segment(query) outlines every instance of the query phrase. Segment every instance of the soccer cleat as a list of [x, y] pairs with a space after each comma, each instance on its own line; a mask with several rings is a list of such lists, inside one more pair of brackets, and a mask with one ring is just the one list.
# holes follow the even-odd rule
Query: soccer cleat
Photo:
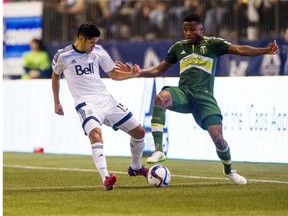
[[247, 184], [247, 180], [242, 176], [236, 173], [236, 170], [231, 170], [231, 172], [227, 174], [226, 173], [226, 177], [227, 177], [233, 182], [236, 184], [240, 185], [244, 185]]
[[104, 177], [106, 178], [104, 182], [104, 186], [106, 190], [112, 190], [114, 188], [116, 181], [116, 176], [112, 174], [109, 176]]
[[140, 169], [136, 170], [134, 170], [130, 167], [128, 168], [128, 172], [129, 176], [136, 176], [141, 175], [145, 177], [146, 179], [147, 177], [147, 176], [149, 169], [145, 168], [143, 165]]
[[149, 157], [148, 157], [146, 162], [149, 164], [154, 164], [158, 163], [163, 162], [167, 159], [166, 158], [165, 154], [160, 151], [156, 151]]

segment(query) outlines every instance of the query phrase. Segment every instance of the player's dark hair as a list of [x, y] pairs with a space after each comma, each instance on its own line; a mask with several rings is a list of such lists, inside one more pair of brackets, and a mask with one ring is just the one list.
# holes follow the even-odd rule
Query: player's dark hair
[[199, 15], [195, 14], [189, 14], [184, 18], [183, 22], [193, 22], [193, 21], [197, 23], [197, 24], [201, 24], [202, 22], [202, 21]]
[[78, 30], [78, 32], [77, 36], [79, 37], [81, 35], [88, 38], [99, 37], [100, 35], [100, 31], [97, 27], [96, 25], [91, 22], [88, 22], [81, 24]]

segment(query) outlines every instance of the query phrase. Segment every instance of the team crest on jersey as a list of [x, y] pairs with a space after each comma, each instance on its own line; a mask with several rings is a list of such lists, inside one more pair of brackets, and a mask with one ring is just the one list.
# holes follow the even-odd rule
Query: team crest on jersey
[[200, 51], [202, 54], [206, 54], [207, 52], [207, 47], [205, 45], [200, 47]]
[[89, 53], [92, 55], [90, 56], [94, 61], [96, 58], [96, 54], [94, 53]]

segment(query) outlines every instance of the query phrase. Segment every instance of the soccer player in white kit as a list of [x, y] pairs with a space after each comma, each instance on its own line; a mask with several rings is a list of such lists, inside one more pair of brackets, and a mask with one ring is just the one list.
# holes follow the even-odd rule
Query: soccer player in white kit
[[80, 118], [83, 130], [89, 138], [91, 144], [93, 160], [99, 172], [106, 190], [112, 190], [116, 182], [116, 176], [108, 173], [106, 159], [103, 149], [103, 139], [101, 131], [101, 125], [104, 124], [110, 126], [115, 130], [119, 129], [127, 133], [131, 136], [130, 144], [131, 156], [131, 161], [127, 172], [131, 176], [143, 175], [145, 179], [149, 170], [141, 165], [141, 159], [145, 145], [144, 141], [145, 131], [129, 110], [123, 105], [113, 98], [111, 94], [106, 89], [100, 77], [99, 70], [99, 65], [108, 76], [114, 80], [123, 80], [135, 77], [137, 73], [141, 73], [139, 65], [130, 66], [128, 71], [123, 71], [115, 66], [114, 62], [106, 51], [102, 46], [96, 44], [100, 35], [99, 29], [92, 22], [88, 22], [83, 24], [79, 27], [77, 37], [74, 43], [58, 51], [53, 58], [52, 66], [53, 70], [52, 79], [52, 87], [54, 98], [55, 114], [64, 115], [64, 111], [59, 98], [60, 84], [60, 80], [62, 73], [67, 81], [70, 92], [74, 99], [75, 104], [75, 108]]

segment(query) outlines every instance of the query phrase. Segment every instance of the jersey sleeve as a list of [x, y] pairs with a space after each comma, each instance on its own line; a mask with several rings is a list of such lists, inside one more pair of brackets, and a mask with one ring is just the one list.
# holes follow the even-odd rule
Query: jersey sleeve
[[60, 54], [60, 51], [58, 51], [53, 58], [52, 64], [52, 68], [55, 73], [59, 75], [61, 75], [63, 72], [63, 62], [62, 58]]
[[101, 48], [101, 56], [100, 65], [104, 72], [106, 73], [114, 69], [116, 66], [114, 62], [110, 56], [104, 48]]
[[221, 38], [215, 38], [213, 42], [213, 43], [216, 47], [216, 49], [215, 49], [218, 56], [225, 55], [223, 54], [228, 54], [228, 49], [231, 44], [231, 43]]
[[178, 43], [173, 44], [171, 47], [170, 47], [164, 60], [168, 63], [171, 64], [176, 64], [178, 62], [177, 53], [176, 55], [177, 51]]

